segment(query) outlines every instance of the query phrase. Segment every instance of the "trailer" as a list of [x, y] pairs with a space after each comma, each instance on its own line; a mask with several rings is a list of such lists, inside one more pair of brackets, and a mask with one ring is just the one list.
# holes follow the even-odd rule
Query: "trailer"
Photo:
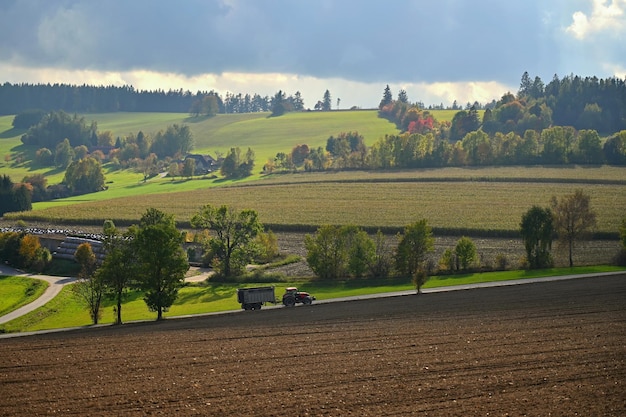
[[237, 291], [237, 298], [239, 302], [244, 310], [259, 310], [266, 302], [276, 303], [276, 299], [274, 287], [256, 287], [254, 288], [239, 288]]

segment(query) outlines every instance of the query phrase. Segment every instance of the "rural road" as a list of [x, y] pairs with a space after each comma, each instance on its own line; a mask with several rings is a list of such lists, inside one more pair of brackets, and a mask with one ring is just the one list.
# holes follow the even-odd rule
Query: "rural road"
[[48, 287], [42, 295], [34, 301], [7, 314], [0, 317], [0, 324], [3, 324], [32, 311], [44, 305], [58, 295], [64, 285], [75, 281], [75, 278], [30, 274], [22, 272], [4, 265], [0, 265], [0, 275], [13, 276], [20, 276], [43, 280], [49, 283]]
[[[43, 294], [35, 301], [7, 314], [0, 317], [0, 324], [3, 324], [32, 311], [44, 305], [58, 295], [64, 285], [74, 282], [75, 278], [28, 274], [9, 267], [5, 265], [0, 265], [0, 275], [15, 276], [20, 276], [44, 280], [50, 284]], [[422, 290], [422, 294], [483, 288], [529, 284], [541, 282], [548, 282], [582, 278], [596, 277], [623, 274], [623, 271], [615, 272], [588, 274], [571, 275], [503, 281], [432, 288]], [[355, 300], [408, 295], [415, 294], [415, 290], [400, 291], [345, 297], [314, 301], [317, 304], [323, 304], [333, 302], [350, 301]], [[207, 278], [209, 274], [205, 271], [199, 271], [198, 274], [187, 278], [186, 281], [191, 282], [201, 281]], [[279, 308], [283, 306], [269, 306], [266, 308]]]

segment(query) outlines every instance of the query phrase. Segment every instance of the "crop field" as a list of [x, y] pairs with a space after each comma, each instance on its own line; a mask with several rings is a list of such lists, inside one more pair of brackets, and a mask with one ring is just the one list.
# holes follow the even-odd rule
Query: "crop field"
[[380, 416], [554, 415], [621, 416], [626, 408], [626, 277], [622, 275], [535, 284], [332, 303], [198, 317], [93, 328], [3, 339], [0, 344], [0, 384], [6, 392], [0, 404], [0, 415], [163, 415], [204, 416], [209, 415], [336, 416], [341, 415]]
[[[517, 230], [522, 215], [533, 205], [548, 206], [552, 196], [560, 197], [580, 189], [591, 196], [592, 207], [597, 213], [597, 231], [615, 233], [626, 211], [626, 184], [619, 181], [626, 176], [626, 168], [569, 169], [531, 168], [501, 168], [484, 170], [468, 169], [433, 170], [393, 173], [345, 172], [341, 173], [281, 175], [269, 180], [228, 187], [208, 187], [191, 191], [131, 196], [124, 198], [76, 204], [69, 210], [63, 205], [54, 207], [48, 202], [49, 208], [19, 214], [19, 218], [29, 221], [100, 224], [107, 218], [123, 223], [136, 222], [147, 208], [154, 207], [175, 215], [177, 221], [184, 223], [205, 204], [233, 206], [238, 209], [256, 209], [263, 223], [270, 225], [290, 225], [353, 224], [365, 227], [399, 228], [424, 217], [432, 227], [462, 229], [503, 230]], [[207, 180], [193, 180], [200, 183]]]

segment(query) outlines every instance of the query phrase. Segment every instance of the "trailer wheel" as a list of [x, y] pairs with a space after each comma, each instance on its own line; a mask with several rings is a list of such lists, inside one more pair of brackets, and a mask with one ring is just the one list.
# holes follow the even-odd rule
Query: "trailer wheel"
[[287, 296], [283, 298], [283, 304], [288, 307], [292, 307], [295, 305], [296, 301], [295, 302], [295, 297], [291, 296]]
[[257, 303], [256, 305], [255, 303], [254, 309], [259, 310], [262, 308], [262, 304], [261, 303]]

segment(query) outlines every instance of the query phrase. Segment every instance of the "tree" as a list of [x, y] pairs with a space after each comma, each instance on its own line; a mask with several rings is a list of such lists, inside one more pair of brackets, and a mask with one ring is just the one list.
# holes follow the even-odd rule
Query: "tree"
[[271, 116], [275, 117], [283, 115], [286, 111], [285, 100], [286, 102], [285, 93], [280, 89], [272, 98], [271, 103]]
[[79, 194], [89, 193], [104, 190], [105, 179], [101, 164], [96, 159], [91, 157], [88, 157], [71, 163], [68, 167], [65, 173], [64, 182], [70, 190], [71, 192]]
[[256, 237], [264, 229], [258, 218], [258, 213], [253, 210], [243, 210], [239, 212], [225, 205], [218, 208], [211, 205], [205, 205], [191, 218], [191, 224], [193, 228], [212, 230], [215, 236], [209, 239], [208, 245], [213, 257], [217, 262], [214, 266], [222, 276], [227, 277], [240, 274], [248, 263], [253, 259], [256, 253], [254, 242]]
[[379, 109], [381, 109], [386, 106], [392, 103], [393, 99], [393, 96], [390, 89], [389, 85], [387, 84], [384, 90], [383, 97], [379, 105]]
[[57, 167], [66, 168], [68, 167], [74, 158], [74, 151], [70, 144], [70, 142], [67, 138], [57, 144], [55, 148], [55, 153], [54, 162]]
[[477, 259], [477, 254], [475, 245], [471, 238], [465, 236], [460, 238], [455, 247], [455, 254], [460, 266], [461, 270], [467, 270]]
[[340, 228], [332, 225], [323, 225], [318, 228], [314, 236], [308, 235], [305, 236], [305, 247], [307, 251], [306, 259], [309, 266], [318, 277], [323, 280], [327, 280], [336, 279], [346, 275], [346, 267], [347, 255], [341, 233]]
[[89, 314], [93, 324], [98, 324], [101, 314], [101, 305], [104, 292], [104, 287], [102, 282], [97, 275], [94, 274], [97, 266], [96, 258], [89, 243], [81, 243], [78, 247], [74, 255], [75, 259], [80, 266], [80, 271], [78, 275], [78, 281], [73, 288], [74, 294], [75, 292], [89, 311]]
[[526, 253], [526, 259], [530, 268], [533, 269], [550, 267], [552, 264], [552, 257], [550, 253], [554, 231], [552, 211], [548, 208], [544, 209], [538, 206], [533, 206], [523, 215], [520, 225], [520, 232], [523, 240]]
[[332, 107], [332, 102], [331, 95], [329, 91], [330, 90], [326, 90], [323, 97], [322, 108], [323, 111], [330, 111]]
[[105, 287], [106, 292], [112, 295], [116, 303], [115, 311], [116, 315], [116, 324], [122, 324], [122, 305], [125, 293], [132, 285], [132, 279], [136, 273], [136, 266], [138, 262], [135, 245], [133, 245], [132, 239], [137, 229], [132, 227], [126, 235], [120, 235], [115, 226], [111, 220], [104, 221], [103, 229], [105, 256], [100, 267], [96, 272], [98, 280], [99, 278]]
[[28, 187], [24, 184], [14, 184], [8, 175], [2, 175], [0, 178], [0, 216], [7, 212], [22, 211], [27, 211], [32, 209], [32, 192], [31, 187]]
[[559, 241], [568, 246], [569, 260], [569, 266], [573, 268], [573, 256], [574, 242], [581, 239], [588, 233], [589, 229], [596, 225], [596, 216], [590, 205], [590, 196], [584, 194], [582, 190], [576, 190], [573, 194], [564, 196], [559, 200], [553, 195], [551, 202], [551, 208], [553, 213], [555, 229], [557, 233]]
[[157, 320], [161, 320], [164, 312], [173, 304], [181, 287], [184, 283], [185, 274], [189, 267], [186, 252], [182, 249], [183, 234], [177, 230], [173, 216], [151, 207], [143, 214], [133, 240], [134, 249], [137, 256], [136, 275], [139, 286], [145, 293], [144, 300], [151, 311], [157, 311]]
[[403, 235], [399, 235], [399, 243], [396, 250], [395, 258], [397, 271], [406, 276], [413, 277], [423, 266], [427, 253], [434, 249], [434, 240], [431, 229], [427, 224], [427, 220], [423, 219], [409, 225], [405, 226]]
[[220, 169], [222, 175], [227, 178], [242, 178], [251, 175], [254, 165], [254, 160], [255, 156], [254, 151], [249, 147], [244, 158], [242, 157], [240, 147], [234, 147], [236, 148], [231, 148], [228, 154], [225, 158]]
[[365, 231], [354, 226], [345, 226], [342, 231], [345, 240], [348, 253], [348, 272], [353, 276], [357, 278], [363, 277], [369, 270], [376, 260], [376, 247], [374, 242]]
[[186, 158], [183, 165], [182, 174], [183, 177], [189, 178], [193, 177], [195, 170], [195, 160], [192, 158]]

